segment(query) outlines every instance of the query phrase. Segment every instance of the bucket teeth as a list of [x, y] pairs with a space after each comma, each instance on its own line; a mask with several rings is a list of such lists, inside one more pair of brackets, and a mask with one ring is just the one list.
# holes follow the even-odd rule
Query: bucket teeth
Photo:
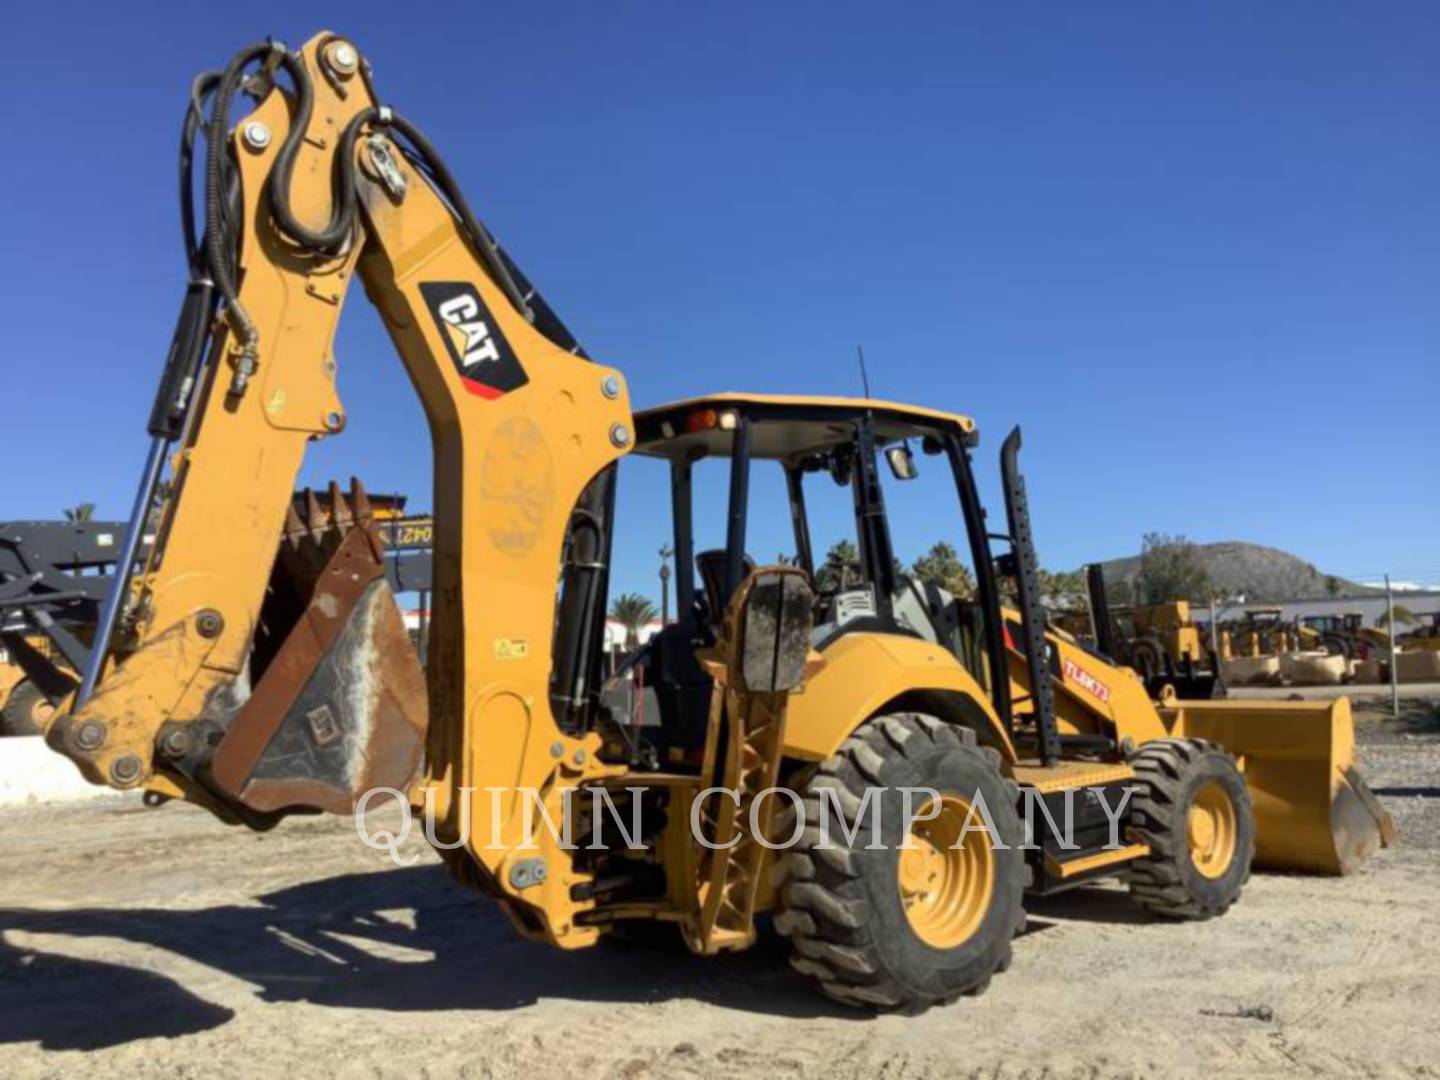
[[306, 524], [312, 538], [317, 537], [326, 527], [326, 520], [320, 504], [313, 491], [307, 487], [304, 494], [306, 515]]
[[349, 532], [358, 527], [364, 530], [376, 557], [382, 557], [384, 542], [368, 494], [358, 478], [352, 477], [348, 497], [337, 482], [331, 481], [323, 495], [317, 496], [313, 489], [306, 488], [297, 501], [303, 503], [303, 510], [292, 504], [287, 511], [284, 535], [285, 546], [301, 557], [300, 561], [316, 570], [330, 557]]
[[338, 483], [332, 480], [329, 484], [328, 493], [330, 517], [331, 523], [343, 533], [348, 532], [348, 528], [353, 519], [348, 502], [345, 498]]
[[299, 515], [292, 500], [287, 509], [284, 530], [284, 539], [288, 545], [292, 547], [298, 544], [306, 532], [306, 527]]
[[358, 478], [351, 476], [351, 508], [355, 521], [367, 526], [373, 521], [373, 512], [366, 492], [363, 485]]

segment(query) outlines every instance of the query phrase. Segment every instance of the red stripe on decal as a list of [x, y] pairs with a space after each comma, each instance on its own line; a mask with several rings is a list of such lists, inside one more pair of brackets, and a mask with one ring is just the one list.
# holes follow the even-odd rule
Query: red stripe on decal
[[468, 392], [489, 400], [494, 400], [503, 395], [504, 391], [498, 390], [476, 381], [462, 377], [461, 380], [462, 384]]

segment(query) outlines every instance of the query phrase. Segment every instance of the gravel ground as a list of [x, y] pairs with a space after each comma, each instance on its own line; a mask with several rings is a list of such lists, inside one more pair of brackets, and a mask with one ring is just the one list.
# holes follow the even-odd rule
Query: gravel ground
[[1440, 1073], [1440, 945], [1435, 942], [1434, 889], [1440, 869], [1440, 709], [1413, 701], [1399, 724], [1362, 710], [1358, 724], [1366, 774], [1399, 823], [1402, 842], [1347, 880], [1257, 875], [1232, 913], [1209, 924], [1173, 924], [1150, 919], [1111, 886], [1032, 904], [1031, 931], [1017, 942], [1015, 966], [983, 996], [914, 1019], [865, 1017], [832, 1007], [789, 976], [776, 943], [713, 961], [610, 945], [568, 954], [516, 941], [495, 908], [450, 884], [428, 853], [414, 869], [397, 869], [358, 842], [349, 821], [300, 819], [261, 836], [233, 830], [184, 805], [149, 811], [124, 798], [0, 815], [0, 1076], [536, 1076], [733, 1076], [749, 1075], [1057, 1077], [1292, 1074], [1433, 1077]]

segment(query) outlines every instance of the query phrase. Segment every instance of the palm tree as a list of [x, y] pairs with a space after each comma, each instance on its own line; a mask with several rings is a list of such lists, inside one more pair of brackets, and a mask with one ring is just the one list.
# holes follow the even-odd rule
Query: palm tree
[[92, 519], [95, 508], [94, 503], [84, 502], [63, 511], [66, 520], [72, 523], [85, 523]]
[[616, 597], [610, 609], [610, 617], [621, 624], [626, 629], [626, 650], [632, 650], [638, 647], [640, 630], [656, 618], [656, 609], [653, 603], [641, 594], [633, 593], [623, 593]]

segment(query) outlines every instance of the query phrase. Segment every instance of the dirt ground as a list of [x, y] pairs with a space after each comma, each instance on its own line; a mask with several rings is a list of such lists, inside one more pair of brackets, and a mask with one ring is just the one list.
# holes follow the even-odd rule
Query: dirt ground
[[516, 941], [494, 907], [450, 884], [428, 853], [416, 868], [398, 869], [359, 843], [348, 820], [295, 820], [264, 836], [231, 830], [185, 805], [146, 810], [128, 798], [0, 813], [0, 1076], [321, 1076], [622, 1077], [763, 1075], [1056, 1077], [1302, 1074], [1440, 1076], [1440, 945], [1436, 939], [1436, 885], [1440, 883], [1440, 710], [1413, 701], [1402, 724], [1361, 719], [1362, 754], [1368, 777], [1399, 823], [1402, 842], [1348, 880], [1258, 875], [1230, 915], [1205, 925], [1160, 922], [1135, 909], [1119, 888], [1096, 888], [1032, 905], [1031, 931], [1017, 942], [1015, 965], [984, 996], [914, 1018], [869, 1017], [832, 1007], [789, 974], [778, 943], [715, 961], [612, 945], [569, 955]]

